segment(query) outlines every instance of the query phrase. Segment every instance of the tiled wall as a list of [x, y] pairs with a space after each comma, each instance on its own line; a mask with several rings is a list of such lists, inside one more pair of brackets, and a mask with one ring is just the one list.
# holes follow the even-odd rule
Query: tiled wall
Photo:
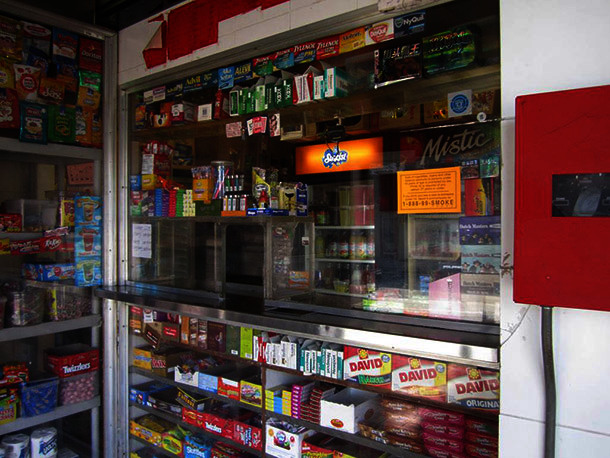
[[374, 0], [293, 0], [265, 10], [258, 9], [220, 22], [218, 43], [196, 51], [192, 54], [147, 71], [141, 52], [158, 27], [158, 23], [140, 22], [119, 32], [119, 84], [124, 84], [167, 69], [172, 68], [221, 52], [281, 33], [291, 31], [327, 19], [356, 11], [363, 8], [373, 7], [378, 3]]

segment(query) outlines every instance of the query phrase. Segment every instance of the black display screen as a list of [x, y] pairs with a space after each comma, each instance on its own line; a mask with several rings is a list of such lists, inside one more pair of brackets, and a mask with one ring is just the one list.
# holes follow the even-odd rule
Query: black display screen
[[594, 174], [569, 174], [553, 175], [552, 186], [552, 217], [610, 217], [610, 173], [596, 173]]

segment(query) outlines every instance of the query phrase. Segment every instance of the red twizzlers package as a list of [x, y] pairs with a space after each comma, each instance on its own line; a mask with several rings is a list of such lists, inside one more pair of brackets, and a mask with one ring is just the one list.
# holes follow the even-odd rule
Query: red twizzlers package
[[467, 407], [493, 412], [499, 412], [500, 392], [500, 387], [499, 372], [454, 364], [448, 364], [448, 388], [447, 397], [448, 403], [457, 404]]
[[413, 396], [420, 397], [441, 402], [446, 402], [447, 376], [447, 367], [445, 363], [405, 356], [397, 355], [393, 355], [392, 364], [392, 391], [398, 391]]
[[0, 88], [0, 129], [19, 129], [20, 124], [19, 99], [15, 90]]

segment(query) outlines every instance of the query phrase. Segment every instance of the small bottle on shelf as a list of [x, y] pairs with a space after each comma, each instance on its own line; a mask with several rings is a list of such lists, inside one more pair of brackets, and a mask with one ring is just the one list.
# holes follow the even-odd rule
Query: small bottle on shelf
[[369, 259], [374, 259], [375, 257], [375, 239], [374, 232], [370, 231], [367, 237], [366, 246], [366, 257]]
[[342, 232], [339, 239], [338, 246], [338, 257], [344, 259], [348, 259], [349, 257], [349, 240], [348, 233], [346, 232]]

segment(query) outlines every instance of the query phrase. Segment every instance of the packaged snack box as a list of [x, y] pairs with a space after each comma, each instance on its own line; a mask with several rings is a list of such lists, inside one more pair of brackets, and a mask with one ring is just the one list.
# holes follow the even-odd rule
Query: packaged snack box
[[392, 361], [392, 390], [404, 393], [413, 396], [420, 397], [441, 402], [445, 402], [446, 398], [447, 382], [447, 367], [445, 363], [405, 356], [398, 355], [394, 355]]
[[348, 346], [345, 346], [344, 353], [344, 378], [365, 385], [371, 385], [388, 388], [389, 389], [391, 385], [392, 361], [392, 354]]
[[448, 386], [447, 397], [448, 403], [458, 404], [468, 407], [493, 412], [499, 412], [500, 387], [499, 372], [454, 364], [448, 364]]

